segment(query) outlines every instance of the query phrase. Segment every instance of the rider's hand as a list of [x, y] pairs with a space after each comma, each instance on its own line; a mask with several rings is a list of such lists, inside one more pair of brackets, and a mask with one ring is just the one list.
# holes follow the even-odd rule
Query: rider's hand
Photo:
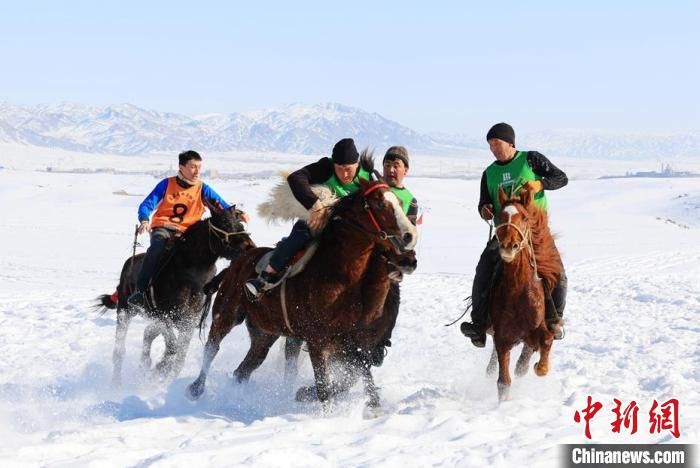
[[147, 220], [143, 220], [140, 224], [138, 228], [138, 234], [142, 234], [145, 232], [149, 232], [151, 231], [150, 222]]
[[312, 231], [316, 231], [323, 227], [325, 223], [330, 212], [327, 207], [324, 207], [318, 199], [314, 204], [309, 210], [309, 218], [307, 222]]
[[492, 219], [493, 217], [493, 205], [491, 204], [487, 204], [483, 205], [480, 211], [480, 215], [484, 220], [488, 221]]
[[534, 193], [538, 193], [544, 189], [543, 183], [542, 182], [538, 180], [533, 180], [535, 181], [529, 181], [523, 185], [522, 189], [520, 190], [527, 189], [528, 189]]
[[250, 216], [244, 211], [240, 211], [239, 216], [243, 222], [248, 223], [250, 222]]

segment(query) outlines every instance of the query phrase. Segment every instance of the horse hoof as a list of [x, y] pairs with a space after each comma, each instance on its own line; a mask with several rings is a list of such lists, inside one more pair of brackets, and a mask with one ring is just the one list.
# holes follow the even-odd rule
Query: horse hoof
[[295, 400], [299, 402], [310, 402], [317, 401], [318, 397], [315, 386], [303, 386], [305, 387], [300, 387], [296, 393]]
[[528, 371], [528, 367], [526, 366], [516, 366], [515, 372], [515, 376], [518, 377], [522, 377], [526, 375]]
[[363, 419], [374, 419], [384, 414], [383, 410], [380, 404], [376, 403], [377, 404], [372, 404], [368, 403], [365, 407], [363, 411]]
[[549, 370], [547, 365], [541, 365], [537, 362], [534, 366], [534, 370], [537, 376], [538, 376], [542, 377], [547, 375], [548, 371]]
[[497, 384], [498, 391], [498, 395], [499, 403], [502, 402], [510, 400], [510, 385], [508, 384], [503, 384], [499, 382]]
[[203, 393], [204, 389], [204, 385], [197, 382], [194, 382], [188, 386], [185, 394], [188, 399], [192, 401], [195, 401], [199, 399]]

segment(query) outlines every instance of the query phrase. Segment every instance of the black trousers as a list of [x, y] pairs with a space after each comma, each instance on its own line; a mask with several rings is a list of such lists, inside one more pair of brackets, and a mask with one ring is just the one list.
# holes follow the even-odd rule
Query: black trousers
[[311, 241], [313, 237], [307, 222], [300, 220], [295, 223], [289, 236], [284, 238], [278, 242], [270, 259], [270, 265], [277, 272], [281, 272], [287, 265], [289, 261], [296, 252]]
[[150, 245], [145, 255], [137, 280], [137, 291], [145, 291], [157, 265], [166, 247], [168, 240], [176, 234], [175, 232], [165, 228], [154, 228], [151, 233]]
[[[471, 313], [472, 323], [481, 328], [486, 328], [488, 321], [488, 305], [490, 292], [502, 269], [502, 261], [499, 252], [498, 241], [494, 235], [487, 244], [478, 262], [472, 288], [472, 308]], [[563, 317], [566, 301], [568, 282], [566, 274], [562, 264], [562, 269], [561, 274], [557, 283], [551, 291], [551, 296], [555, 306], [559, 319]]]

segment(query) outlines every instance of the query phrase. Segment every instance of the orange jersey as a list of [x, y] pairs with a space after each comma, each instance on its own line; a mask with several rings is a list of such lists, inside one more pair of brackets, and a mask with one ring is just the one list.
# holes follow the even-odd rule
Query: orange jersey
[[165, 194], [153, 215], [151, 223], [152, 228], [164, 227], [184, 231], [193, 224], [200, 220], [205, 211], [205, 207], [202, 198], [202, 183], [200, 180], [194, 185], [188, 188], [181, 187], [177, 182], [175, 177], [169, 177]]

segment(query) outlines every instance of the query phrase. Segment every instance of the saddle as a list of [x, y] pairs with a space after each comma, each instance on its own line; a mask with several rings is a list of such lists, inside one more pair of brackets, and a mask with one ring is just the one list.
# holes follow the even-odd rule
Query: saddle
[[[288, 279], [300, 274], [313, 256], [318, 247], [318, 241], [312, 241], [310, 244], [293, 256], [289, 263], [275, 283], [271, 283], [265, 286], [263, 290], [267, 291], [273, 289]], [[266, 268], [274, 251], [273, 249], [262, 256], [256, 264], [255, 269], [256, 273], [259, 274]]]

